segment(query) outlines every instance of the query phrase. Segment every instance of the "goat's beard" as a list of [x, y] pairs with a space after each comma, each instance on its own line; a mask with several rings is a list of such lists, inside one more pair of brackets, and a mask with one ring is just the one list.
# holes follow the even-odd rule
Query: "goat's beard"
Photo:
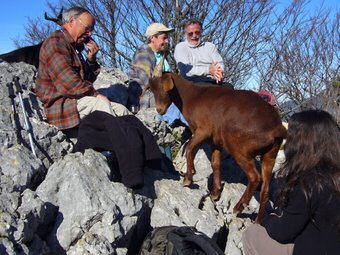
[[168, 54], [170, 49], [169, 44], [165, 44], [162, 46], [162, 50], [165, 56], [166, 55]]
[[168, 45], [167, 43], [163, 45], [163, 51], [169, 51], [169, 43]]

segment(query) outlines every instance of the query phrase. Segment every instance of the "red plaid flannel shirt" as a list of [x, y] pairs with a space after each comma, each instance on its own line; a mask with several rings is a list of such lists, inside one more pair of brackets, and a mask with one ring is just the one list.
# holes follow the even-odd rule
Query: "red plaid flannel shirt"
[[84, 80], [85, 73], [83, 64], [78, 55], [74, 46], [72, 38], [67, 31], [57, 30], [46, 39], [41, 47], [39, 59], [39, 66], [36, 84], [36, 89], [37, 95], [43, 104], [47, 120], [51, 124], [55, 125], [61, 130], [76, 127], [79, 123], [79, 117], [76, 100], [86, 96], [96, 96], [98, 93], [94, 88], [92, 83], [96, 78], [99, 73], [99, 64], [90, 65], [89, 71], [93, 73], [88, 80]]

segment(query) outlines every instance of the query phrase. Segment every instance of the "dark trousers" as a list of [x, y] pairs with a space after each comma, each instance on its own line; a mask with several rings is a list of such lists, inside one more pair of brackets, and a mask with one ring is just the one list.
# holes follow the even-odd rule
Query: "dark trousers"
[[108, 150], [114, 152], [121, 177], [122, 177], [122, 182], [125, 186], [130, 187], [141, 186], [143, 183], [143, 170], [147, 160], [149, 161], [161, 158], [161, 153], [155, 139], [152, 134], [137, 117], [130, 115], [115, 117], [107, 113], [99, 111], [95, 111], [81, 120], [78, 132], [78, 140], [74, 150], [83, 152], [86, 149], [91, 148], [100, 151], [104, 151]]

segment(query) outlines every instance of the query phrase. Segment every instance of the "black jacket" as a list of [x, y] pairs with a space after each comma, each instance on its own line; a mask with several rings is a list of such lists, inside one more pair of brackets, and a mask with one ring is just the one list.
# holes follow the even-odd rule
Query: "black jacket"
[[300, 188], [296, 188], [290, 193], [287, 206], [283, 208], [281, 216], [269, 215], [262, 220], [261, 225], [265, 227], [270, 237], [281, 243], [295, 243], [294, 248], [293, 255], [340, 255], [340, 235], [339, 231], [340, 209], [340, 200], [339, 195], [333, 194], [327, 190], [312, 194], [311, 200], [307, 201], [303, 192]]
[[78, 139], [74, 150], [82, 152], [86, 149], [91, 148], [100, 151], [111, 151], [115, 154], [123, 184], [128, 187], [135, 187], [143, 184], [143, 170], [146, 162], [158, 159], [162, 157], [158, 146], [152, 134], [144, 125], [140, 120], [133, 115], [130, 115], [115, 117], [107, 113], [99, 111], [95, 111], [81, 120], [78, 132]]

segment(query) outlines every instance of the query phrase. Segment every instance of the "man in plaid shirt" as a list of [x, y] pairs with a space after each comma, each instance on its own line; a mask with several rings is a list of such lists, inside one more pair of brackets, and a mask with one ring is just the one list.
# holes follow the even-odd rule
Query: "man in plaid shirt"
[[[98, 45], [91, 37], [95, 24], [95, 20], [88, 10], [80, 7], [72, 7], [63, 13], [63, 24], [61, 29], [54, 32], [45, 40], [40, 50], [38, 76], [36, 82], [37, 95], [43, 104], [47, 120], [51, 124], [55, 125], [61, 130], [67, 130], [77, 126], [82, 118], [94, 111], [98, 110], [106, 112], [116, 116], [129, 114], [129, 111], [122, 105], [111, 102], [104, 96], [98, 93], [94, 88], [93, 83], [99, 73], [100, 67], [96, 60], [96, 55], [99, 49]], [[86, 61], [81, 52], [85, 45], [88, 51]]]

